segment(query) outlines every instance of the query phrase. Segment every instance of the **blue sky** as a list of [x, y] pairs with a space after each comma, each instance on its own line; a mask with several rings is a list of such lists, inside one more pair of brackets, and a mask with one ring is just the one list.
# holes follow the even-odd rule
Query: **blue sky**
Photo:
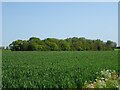
[[44, 3], [40, 2], [39, 3], [35, 2], [28, 3], [23, 2], [15, 3], [9, 2], [7, 3], [3, 3], [2, 8], [2, 17], [3, 21], [2, 22], [3, 26], [2, 37], [2, 43], [4, 46], [8, 46], [11, 42], [18, 39], [23, 39], [21, 40], [28, 39], [34, 36], [34, 37], [38, 37], [41, 39], [48, 38], [57, 38], [62, 39], [70, 37], [84, 37], [90, 39], [100, 39], [104, 41], [110, 40], [114, 41], [118, 44], [118, 3], [116, 2], [110, 2], [112, 3], [106, 2], [101, 2], [103, 3], [97, 2], [87, 2], [83, 3], [83, 2], [76, 3], [70, 2], [72, 3], [67, 2], [59, 3], [48, 2]]

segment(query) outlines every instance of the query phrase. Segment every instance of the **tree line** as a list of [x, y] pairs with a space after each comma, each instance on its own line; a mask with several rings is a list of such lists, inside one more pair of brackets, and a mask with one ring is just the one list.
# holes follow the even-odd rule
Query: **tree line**
[[110, 50], [114, 50], [112, 49], [116, 48], [116, 43], [110, 40], [109, 40], [106, 42], [104, 42], [101, 40], [100, 39], [94, 40], [87, 39], [83, 37], [81, 38], [75, 37], [63, 39], [49, 38], [44, 39], [42, 40], [39, 38], [35, 37], [31, 37], [31, 38], [28, 39], [30, 40], [17, 40], [12, 42], [9, 46], [10, 50], [15, 51], [90, 51], [88, 50], [93, 51], [97, 51]]

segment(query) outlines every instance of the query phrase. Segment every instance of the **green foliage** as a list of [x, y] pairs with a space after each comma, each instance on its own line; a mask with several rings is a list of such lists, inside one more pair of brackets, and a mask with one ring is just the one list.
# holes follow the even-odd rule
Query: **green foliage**
[[81, 88], [86, 80], [89, 81], [94, 81], [97, 75], [100, 75], [95, 72], [99, 72], [104, 69], [109, 69], [118, 71], [118, 52], [116, 51], [91, 51], [86, 51], [82, 52], [76, 51], [59, 51], [61, 52], [55, 51], [45, 51], [40, 52], [34, 51], [23, 51], [25, 52], [17, 51], [19, 52], [13, 51], [14, 52], [8, 51], [3, 51], [2, 58], [2, 67], [3, 79], [2, 77], [3, 88]]
[[60, 40], [59, 43], [60, 50], [65, 51], [69, 51], [70, 49], [70, 47], [68, 43], [64, 40]]
[[105, 70], [101, 71], [101, 72], [99, 77], [98, 75], [94, 82], [87, 82], [87, 80], [84, 84], [84, 88], [118, 88], [119, 86], [120, 76], [118, 76], [118, 74], [115, 70], [111, 71], [113, 70]]
[[17, 40], [12, 42], [9, 46], [12, 51], [39, 51], [37, 50], [42, 51], [89, 51], [87, 50], [91, 51], [95, 51], [108, 50], [114, 50], [115, 47], [116, 49], [116, 43], [109, 40], [106, 42], [104, 42], [99, 39], [95, 40], [91, 40], [83, 38], [76, 38], [78, 37], [69, 38], [62, 40], [61, 39], [49, 38], [43, 40], [39, 40], [41, 39], [35, 37], [31, 37], [30, 39], [26, 41], [27, 40]]

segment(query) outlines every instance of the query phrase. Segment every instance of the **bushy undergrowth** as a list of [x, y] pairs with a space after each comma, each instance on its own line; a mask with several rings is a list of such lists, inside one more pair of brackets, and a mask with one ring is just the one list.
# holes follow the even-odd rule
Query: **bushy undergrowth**
[[114, 70], [105, 70], [101, 71], [99, 76], [96, 78], [94, 82], [89, 81], [88, 83], [87, 80], [84, 84], [84, 88], [119, 88], [120, 86], [119, 87], [120, 81], [120, 76], [118, 76], [118, 73]]

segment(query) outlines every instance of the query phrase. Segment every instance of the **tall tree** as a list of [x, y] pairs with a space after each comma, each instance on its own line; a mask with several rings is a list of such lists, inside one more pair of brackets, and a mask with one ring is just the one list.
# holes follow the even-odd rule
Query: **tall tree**
[[34, 37], [32, 37], [28, 40], [17, 40], [12, 42], [9, 46], [12, 51], [31, 51], [35, 50], [36, 52], [36, 50], [43, 51], [71, 51], [69, 50], [74, 51], [84, 51], [91, 50], [95, 51], [99, 50], [97, 51], [106, 50], [114, 50], [112, 49], [116, 48], [116, 43], [112, 41], [108, 40], [107, 42], [104, 42], [99, 39], [95, 40], [86, 39], [82, 37], [82, 38], [75, 37], [71, 38], [64, 39], [48, 38], [47, 38], [43, 40], [39, 40], [41, 39]]

